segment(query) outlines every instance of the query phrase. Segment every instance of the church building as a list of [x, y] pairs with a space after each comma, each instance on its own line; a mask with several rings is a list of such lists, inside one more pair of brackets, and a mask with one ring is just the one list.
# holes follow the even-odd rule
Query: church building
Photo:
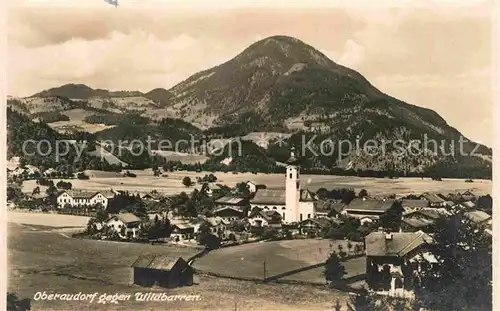
[[252, 209], [258, 207], [264, 210], [275, 210], [281, 214], [283, 223], [290, 223], [299, 222], [306, 219], [314, 218], [314, 210], [316, 199], [313, 193], [306, 189], [301, 189], [300, 184], [300, 171], [297, 159], [295, 155], [295, 150], [292, 148], [290, 157], [287, 164], [285, 179], [285, 189], [259, 189], [250, 203]]

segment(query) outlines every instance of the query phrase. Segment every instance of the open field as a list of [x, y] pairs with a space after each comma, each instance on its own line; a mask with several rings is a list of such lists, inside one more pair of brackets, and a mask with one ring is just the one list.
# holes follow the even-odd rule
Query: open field
[[132, 294], [139, 292], [163, 292], [170, 294], [201, 295], [201, 301], [142, 302], [130, 301], [114, 304], [102, 304], [79, 301], [32, 301], [32, 310], [193, 310], [225, 311], [234, 310], [236, 303], [239, 311], [255, 310], [272, 311], [276, 310], [295, 311], [309, 311], [330, 310], [337, 299], [343, 302], [348, 294], [333, 290], [295, 285], [259, 284], [251, 282], [229, 280], [195, 275], [195, 286], [172, 289], [150, 289], [129, 285], [131, 278], [130, 264], [141, 254], [158, 253], [187, 257], [193, 254], [194, 249], [151, 245], [74, 239], [68, 238], [58, 233], [39, 231], [21, 225], [8, 223], [8, 251], [9, 273], [8, 291], [16, 292], [22, 298], [33, 298], [35, 293], [41, 291], [64, 294], [85, 293], [113, 294], [117, 293]]
[[[388, 179], [340, 176], [324, 175], [301, 175], [301, 187], [315, 191], [320, 188], [332, 189], [337, 188], [352, 188], [357, 192], [365, 188], [371, 195], [388, 194], [394, 194], [401, 196], [413, 193], [418, 194], [425, 192], [441, 192], [445, 194], [460, 191], [471, 190], [478, 194], [491, 193], [492, 180], [476, 180], [472, 183], [467, 183], [461, 179], [445, 179], [441, 181], [434, 181], [430, 179], [410, 178]], [[189, 176], [194, 181], [198, 176], [202, 177], [210, 172], [189, 172], [185, 171], [167, 172], [168, 177], [154, 177], [152, 171], [148, 170], [130, 170], [137, 174], [137, 178], [115, 177], [114, 173], [93, 171], [95, 177], [88, 180], [71, 180], [74, 188], [94, 191], [107, 189], [126, 190], [133, 192], [149, 192], [154, 189], [167, 194], [174, 194], [183, 191], [189, 191], [193, 190], [182, 185], [182, 177]], [[216, 172], [215, 174], [218, 179], [217, 183], [233, 186], [240, 182], [251, 181], [261, 184], [265, 184], [270, 188], [284, 187], [284, 179], [282, 174], [262, 174], [242, 173], [234, 174], [230, 173]], [[36, 185], [35, 181], [26, 181], [23, 185], [27, 191], [31, 191]], [[198, 188], [202, 185], [194, 185]]]
[[68, 121], [60, 121], [49, 123], [48, 125], [52, 128], [57, 131], [62, 131], [66, 129], [67, 128], [72, 128], [84, 131], [91, 133], [95, 133], [106, 129], [114, 127], [113, 125], [97, 124], [93, 124], [82, 121], [75, 121], [72, 120]]
[[[270, 277], [293, 270], [324, 262], [332, 250], [338, 252], [338, 245], [342, 243], [344, 251], [347, 251], [347, 241], [335, 241], [319, 239], [306, 239], [302, 240], [294, 240], [254, 243], [220, 249], [212, 251], [206, 255], [198, 259], [193, 263], [193, 267], [201, 271], [215, 273], [220, 275], [234, 277], [264, 279], [264, 261], [265, 265], [266, 277]], [[365, 273], [365, 263], [364, 258], [357, 258], [346, 267], [350, 269], [348, 277], [363, 274]], [[286, 278], [292, 280], [309, 281], [310, 275], [310, 271], [306, 271], [297, 276], [293, 275]], [[312, 276], [313, 281], [321, 284], [325, 284], [324, 276], [321, 281], [321, 274]]]
[[89, 218], [84, 216], [65, 215], [57, 214], [35, 213], [9, 211], [7, 214], [7, 218], [8, 222], [20, 224], [33, 225], [38, 225], [51, 227], [55, 228], [64, 227], [74, 227], [74, 228], [78, 227], [83, 228], [87, 225]]

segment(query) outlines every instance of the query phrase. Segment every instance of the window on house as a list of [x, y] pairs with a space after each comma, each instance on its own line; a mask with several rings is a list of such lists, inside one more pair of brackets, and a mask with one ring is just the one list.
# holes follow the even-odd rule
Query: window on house
[[290, 179], [292, 179], [292, 173], [290, 173], [289, 176]]
[[283, 212], [282, 215], [283, 220], [285, 220], [285, 212]]
[[301, 212], [300, 217], [300, 221], [304, 220], [303, 219], [303, 214]]
[[311, 216], [310, 214], [307, 214], [307, 217], [308, 219], [312, 217]]

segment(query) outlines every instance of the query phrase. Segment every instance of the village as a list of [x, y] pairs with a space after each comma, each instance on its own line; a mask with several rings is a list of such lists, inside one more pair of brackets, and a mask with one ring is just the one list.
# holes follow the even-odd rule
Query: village
[[[314, 277], [328, 286], [355, 292], [366, 290], [384, 296], [412, 299], [413, 295], [410, 275], [421, 268], [422, 263], [433, 265], [439, 263], [430, 250], [438, 222], [460, 212], [476, 227], [491, 235], [492, 223], [492, 198], [488, 195], [478, 195], [469, 190], [455, 193], [428, 192], [397, 197], [393, 194], [371, 196], [368, 188], [355, 193], [352, 189], [319, 189], [312, 191], [301, 184], [299, 168], [293, 149], [288, 160], [282, 188], [277, 188], [250, 181], [242, 182], [233, 187], [219, 183], [215, 174], [210, 173], [194, 181], [186, 176], [181, 182], [186, 191], [174, 195], [167, 195], [156, 190], [140, 193], [107, 189], [96, 191], [84, 191], [72, 188], [69, 177], [54, 184], [51, 180], [62, 175], [51, 168], [40, 173], [38, 168], [28, 165], [9, 170], [8, 205], [10, 210], [34, 213], [79, 215], [88, 217], [86, 228], [73, 233], [72, 239], [86, 239], [185, 247], [196, 249], [195, 255], [185, 258], [152, 253], [141, 255], [129, 264], [132, 271], [131, 283], [148, 287], [155, 286], [171, 288], [193, 284], [193, 275], [198, 272], [220, 277], [238, 278], [242, 272], [231, 267], [231, 258], [239, 256], [238, 249], [245, 253], [245, 245], [258, 245], [275, 241], [304, 241], [313, 245], [314, 259], [295, 266], [272, 268], [275, 264], [279, 266], [279, 258], [274, 261], [267, 255], [268, 265], [264, 262], [264, 275], [253, 276], [251, 271], [245, 279], [267, 281], [279, 279], [283, 276], [319, 268], [324, 270]], [[43, 192], [38, 185], [31, 193], [20, 192], [21, 180], [34, 180], [39, 185], [48, 188]], [[212, 265], [212, 261], [228, 260], [228, 264], [222, 266]], [[326, 241], [316, 248], [317, 241]], [[77, 179], [85, 179], [79, 172]], [[197, 183], [199, 187], [188, 191]], [[351, 279], [344, 278], [346, 273]]]

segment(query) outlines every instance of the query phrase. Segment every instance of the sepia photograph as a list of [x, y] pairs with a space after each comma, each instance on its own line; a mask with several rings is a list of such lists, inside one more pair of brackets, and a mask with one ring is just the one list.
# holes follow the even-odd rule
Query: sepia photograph
[[494, 104], [497, 76], [494, 1], [336, 1], [66, 0], [11, 0], [6, 4], [5, 113], [4, 182], [5, 273], [2, 311], [65, 310], [302, 311], [489, 311], [493, 308], [493, 188]]

